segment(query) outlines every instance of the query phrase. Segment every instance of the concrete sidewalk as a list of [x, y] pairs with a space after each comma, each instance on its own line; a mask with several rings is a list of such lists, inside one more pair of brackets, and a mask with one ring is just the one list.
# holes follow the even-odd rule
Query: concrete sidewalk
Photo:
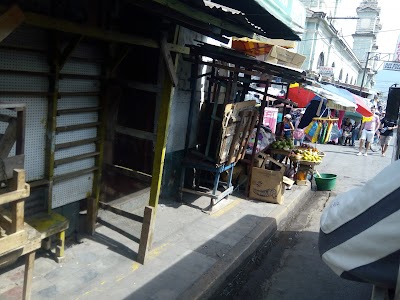
[[[276, 230], [283, 228], [287, 220], [298, 211], [311, 195], [310, 186], [293, 186], [292, 190], [286, 190], [283, 205], [278, 205], [256, 201], [246, 200], [233, 196], [224, 201], [224, 207], [210, 215], [203, 213], [200, 208], [208, 199], [198, 199], [193, 201], [191, 205], [182, 205], [173, 201], [162, 201], [158, 208], [153, 248], [148, 255], [145, 266], [135, 262], [137, 244], [113, 231], [103, 226], [99, 227], [93, 237], [86, 236], [81, 239], [81, 243], [75, 243], [66, 249], [66, 259], [62, 264], [58, 264], [43, 254], [38, 254], [35, 263], [32, 299], [164, 299], [191, 299], [206, 298], [212, 294], [226, 278], [268, 238], [272, 236]], [[20, 299], [22, 293], [23, 273], [23, 261], [19, 261], [8, 269], [1, 270], [0, 281], [0, 300]], [[114, 216], [107, 212], [101, 212], [101, 217], [117, 223], [121, 227], [137, 236], [141, 226]]]

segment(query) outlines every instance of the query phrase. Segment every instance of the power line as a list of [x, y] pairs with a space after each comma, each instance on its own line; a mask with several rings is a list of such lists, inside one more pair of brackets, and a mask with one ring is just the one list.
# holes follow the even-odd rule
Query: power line
[[[317, 38], [302, 40], [299, 42], [308, 41], [321, 40], [334, 39], [338, 39], [346, 37], [350, 37], [354, 34], [350, 34], [350, 35], [337, 36], [337, 37], [335, 36], [323, 38]], [[382, 30], [377, 32], [376, 34], [387, 32], [389, 32], [400, 31], [400, 29], [392, 29], [388, 30]]]

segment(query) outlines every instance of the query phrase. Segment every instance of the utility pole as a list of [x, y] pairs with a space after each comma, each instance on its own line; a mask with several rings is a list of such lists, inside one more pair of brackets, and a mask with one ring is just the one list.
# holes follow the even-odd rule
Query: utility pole
[[364, 83], [366, 72], [366, 70], [368, 65], [369, 57], [371, 52], [368, 51], [367, 53], [367, 57], [365, 65], [363, 72], [362, 82], [361, 82], [359, 95], [362, 96], [362, 90]]

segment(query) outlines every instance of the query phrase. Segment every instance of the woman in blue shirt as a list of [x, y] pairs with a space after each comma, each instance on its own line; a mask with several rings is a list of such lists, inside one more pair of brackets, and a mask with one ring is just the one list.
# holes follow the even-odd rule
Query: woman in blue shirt
[[294, 127], [291, 121], [292, 117], [290, 114], [286, 114], [283, 119], [284, 126], [283, 133], [284, 137], [287, 139], [292, 139], [292, 132], [294, 131]]

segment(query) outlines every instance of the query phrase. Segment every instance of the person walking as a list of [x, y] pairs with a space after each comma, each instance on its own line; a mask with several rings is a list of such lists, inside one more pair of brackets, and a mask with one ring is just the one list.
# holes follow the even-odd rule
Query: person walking
[[355, 146], [355, 140], [358, 138], [361, 124], [360, 122], [355, 122], [355, 125], [354, 123], [352, 132], [351, 141], [351, 146]]
[[[375, 114], [376, 108], [372, 106], [371, 111], [373, 115], [372, 114], [372, 119], [369, 121], [362, 123], [361, 128], [362, 133], [361, 134], [360, 140], [359, 151], [356, 156], [364, 155], [365, 156], [369, 155], [367, 153], [371, 142], [373, 141], [375, 133], [379, 133], [380, 124], [379, 117]], [[366, 142], [365, 148], [365, 152], [364, 154], [362, 153], [364, 142]]]
[[380, 137], [382, 157], [384, 157], [389, 144], [393, 136], [393, 131], [398, 128], [398, 125], [394, 122], [384, 119], [382, 120], [380, 132]]

